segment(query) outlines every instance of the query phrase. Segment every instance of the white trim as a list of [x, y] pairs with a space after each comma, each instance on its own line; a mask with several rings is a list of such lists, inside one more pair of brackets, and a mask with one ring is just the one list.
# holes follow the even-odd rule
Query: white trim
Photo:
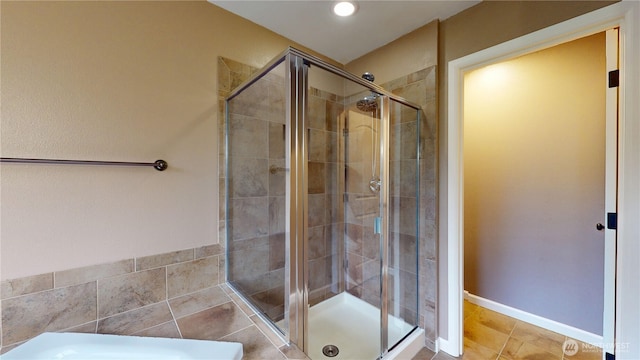
[[437, 344], [436, 347], [438, 351], [442, 351], [447, 353], [450, 354], [457, 351], [448, 340], [444, 339], [440, 336], [437, 340]]
[[448, 140], [447, 156], [448, 170], [448, 288], [448, 331], [445, 352], [457, 357], [462, 353], [463, 327], [463, 250], [462, 225], [463, 196], [462, 185], [462, 118], [463, 92], [462, 81], [465, 72], [503, 60], [536, 51], [619, 26], [621, 37], [621, 65], [619, 170], [618, 261], [616, 269], [618, 285], [616, 289], [616, 341], [625, 343], [629, 347], [619, 354], [618, 359], [640, 359], [640, 312], [636, 303], [640, 297], [640, 281], [637, 276], [640, 271], [640, 249], [638, 243], [640, 236], [640, 182], [640, 128], [640, 94], [638, 62], [640, 55], [640, 3], [636, 1], [623, 1], [592, 12], [452, 61], [448, 62]]
[[[617, 87], [609, 88], [607, 83], [606, 88], [606, 104], [605, 157], [605, 205], [603, 219], [606, 219], [606, 213], [617, 213], [617, 182], [618, 166], [617, 162], [618, 142], [618, 132], [619, 96]], [[604, 250], [605, 254], [604, 263], [604, 301], [603, 324], [603, 342], [610, 343], [615, 343], [615, 290], [616, 254], [617, 231], [606, 228], [604, 232]], [[606, 31], [606, 71], [619, 70], [619, 29], [612, 29]]]
[[640, 129], [640, 66], [640, 3], [634, 1], [626, 2], [624, 24], [620, 32], [621, 58], [620, 118], [619, 141], [619, 168], [618, 189], [619, 193], [618, 210], [618, 253], [616, 271], [617, 286], [616, 291], [616, 343], [621, 345], [616, 352], [616, 359], [640, 359], [640, 288], [640, 240], [640, 175]]
[[[463, 141], [459, 141], [463, 136], [463, 129], [459, 121], [448, 121], [448, 128], [449, 139], [447, 152], [448, 162], [448, 261], [447, 267], [448, 275], [448, 339], [446, 352], [453, 356], [460, 356], [463, 351], [462, 331], [463, 327], [463, 310], [462, 295], [464, 282], [462, 269], [464, 256], [463, 249], [463, 233], [462, 229], [463, 223], [463, 191], [462, 184], [463, 172], [462, 151]], [[449, 101], [448, 112], [449, 119], [459, 119], [462, 113], [462, 101], [451, 102], [451, 99], [457, 99], [458, 91], [462, 92], [462, 82], [463, 78], [450, 61], [448, 70], [449, 78], [448, 97]]]
[[465, 291], [465, 298], [470, 302], [491, 310], [534, 325], [581, 341], [601, 348], [603, 344], [603, 337], [565, 324], [561, 323], [518, 309], [472, 294]]

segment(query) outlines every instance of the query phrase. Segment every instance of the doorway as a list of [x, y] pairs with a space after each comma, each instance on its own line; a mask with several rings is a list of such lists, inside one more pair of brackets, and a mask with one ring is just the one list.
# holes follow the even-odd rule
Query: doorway
[[[441, 349], [456, 356], [462, 353], [462, 303], [463, 285], [462, 262], [462, 213], [463, 209], [461, 176], [462, 172], [462, 77], [465, 72], [505, 59], [539, 50], [619, 26], [622, 38], [621, 61], [623, 65], [620, 71], [621, 84], [619, 101], [620, 127], [617, 134], [620, 139], [618, 165], [619, 170], [618, 187], [618, 198], [623, 199], [636, 193], [630, 179], [640, 170], [632, 160], [636, 151], [632, 141], [636, 124], [635, 118], [636, 108], [632, 95], [637, 93], [637, 86], [628, 78], [636, 69], [632, 59], [638, 52], [632, 40], [638, 35], [633, 31], [638, 9], [634, 4], [618, 4], [530, 34], [452, 61], [448, 63], [448, 107], [447, 111], [448, 127], [447, 156], [448, 160], [447, 189], [447, 276], [449, 280], [446, 291], [448, 300], [446, 333], [440, 340]], [[618, 262], [605, 261], [607, 294], [611, 297], [605, 318], [608, 325], [603, 328], [605, 345], [614, 345], [614, 327], [616, 331], [615, 341], [632, 340], [637, 332], [633, 321], [626, 317], [617, 316], [614, 323], [614, 314], [622, 314], [622, 311], [637, 313], [631, 305], [638, 291], [628, 287], [614, 287], [616, 278], [619, 283], [624, 283], [623, 278], [630, 281], [635, 262], [635, 255], [621, 250], [635, 251], [633, 235], [638, 228], [632, 219], [638, 212], [637, 203], [622, 200], [619, 204], [619, 224], [623, 224], [617, 231]], [[629, 345], [624, 352], [636, 354], [636, 349]], [[608, 213], [617, 210], [607, 208]]]
[[[602, 32], [467, 72], [464, 77], [464, 283], [470, 302], [591, 344], [602, 344], [604, 288], [605, 229], [596, 230], [596, 224], [605, 222], [605, 173], [606, 35]], [[548, 337], [553, 340], [529, 345], [527, 349], [513, 349], [525, 337], [525, 325], [512, 323], [514, 328], [497, 328], [510, 339], [504, 349], [501, 342], [486, 341], [489, 336], [477, 335], [471, 349], [494, 346], [492, 352], [515, 351], [539, 352], [551, 358], [553, 351], [561, 353], [565, 336]], [[481, 319], [484, 311], [465, 318], [465, 334], [490, 334], [494, 321]], [[615, 182], [610, 190], [615, 199]], [[615, 152], [609, 161], [616, 163]]]

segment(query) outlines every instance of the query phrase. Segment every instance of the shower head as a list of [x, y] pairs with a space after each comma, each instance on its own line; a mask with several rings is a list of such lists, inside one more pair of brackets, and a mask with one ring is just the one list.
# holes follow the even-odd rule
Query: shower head
[[369, 94], [371, 95], [366, 96], [362, 99], [357, 101], [356, 106], [359, 110], [367, 112], [376, 111], [378, 107], [377, 100], [377, 95], [373, 93]]
[[375, 76], [372, 73], [366, 72], [363, 75], [362, 73], [362, 78], [368, 81], [372, 82], [375, 80]]
[[[378, 107], [376, 99], [379, 96], [375, 93], [373, 91], [370, 95], [366, 96], [362, 99], [357, 101], [356, 105], [359, 110], [367, 112], [376, 111]], [[374, 82], [375, 78], [373, 74], [366, 71], [362, 76], [362, 78], [370, 82]]]

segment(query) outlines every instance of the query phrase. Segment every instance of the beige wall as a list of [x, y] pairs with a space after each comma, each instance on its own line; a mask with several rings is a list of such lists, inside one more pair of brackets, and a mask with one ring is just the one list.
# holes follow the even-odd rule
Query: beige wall
[[3, 2], [1, 50], [2, 93], [1, 153], [2, 157], [21, 157], [151, 162], [161, 158], [169, 162], [169, 169], [162, 173], [150, 168], [132, 168], [2, 164], [1, 183], [1, 279], [7, 279], [218, 243], [218, 204], [216, 62], [219, 55], [259, 67], [290, 45], [290, 41], [204, 1], [150, 2]]
[[465, 290], [475, 295], [602, 336], [604, 247], [604, 233], [595, 229], [596, 222], [604, 223], [605, 139], [605, 33], [594, 35], [470, 72], [464, 76], [464, 194]]
[[437, 64], [438, 21], [434, 21], [381, 47], [359, 58], [352, 61], [345, 65], [345, 69], [350, 72], [359, 76], [365, 72], [369, 72], [375, 74], [375, 83], [380, 84], [390, 81]]
[[485, 1], [440, 23], [439, 36], [439, 76], [439, 166], [439, 272], [440, 276], [438, 293], [439, 313], [439, 335], [445, 339], [448, 330], [447, 323], [447, 251], [448, 236], [447, 231], [447, 113], [447, 76], [446, 71], [448, 62], [464, 56], [586, 13], [613, 3], [606, 1]]
[[[163, 173], [144, 168], [63, 167], [39, 165], [1, 165], [1, 279], [6, 279], [208, 244], [217, 243], [216, 84], [216, 60], [219, 55], [259, 67], [290, 45], [289, 41], [203, 1], [196, 2], [2, 2], [1, 74], [2, 82], [1, 157], [77, 158], [95, 160], [153, 161], [163, 157], [171, 167]], [[440, 274], [445, 277], [446, 261], [446, 65], [448, 61], [596, 9], [611, 2], [589, 1], [553, 2], [488, 2], [482, 3], [439, 24], [440, 142], [440, 210]], [[440, 335], [446, 334], [446, 279], [441, 276], [439, 293]], [[385, 82], [386, 70], [355, 66], [357, 59], [348, 70], [358, 73], [365, 71], [375, 72]]]

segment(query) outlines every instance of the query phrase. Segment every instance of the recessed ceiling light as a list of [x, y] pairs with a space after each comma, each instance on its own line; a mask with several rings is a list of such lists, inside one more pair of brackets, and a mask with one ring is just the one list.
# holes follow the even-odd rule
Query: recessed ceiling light
[[356, 10], [356, 6], [354, 3], [347, 1], [341, 1], [343, 2], [339, 2], [334, 5], [333, 10], [336, 15], [344, 17], [353, 15], [354, 14]]

